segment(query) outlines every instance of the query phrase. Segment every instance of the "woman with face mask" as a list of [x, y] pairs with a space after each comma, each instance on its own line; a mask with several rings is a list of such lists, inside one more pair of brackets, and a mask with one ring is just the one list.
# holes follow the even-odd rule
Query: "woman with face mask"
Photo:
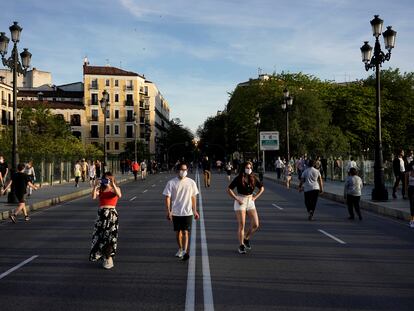
[[[237, 177], [232, 181], [228, 187], [227, 192], [234, 200], [234, 208], [238, 224], [238, 233], [239, 245], [238, 252], [241, 254], [245, 254], [247, 250], [251, 250], [251, 245], [250, 241], [253, 235], [259, 229], [259, 221], [257, 212], [255, 206], [255, 201], [264, 191], [263, 185], [255, 175], [252, 170], [253, 166], [252, 162], [245, 162], [242, 166], [242, 168]], [[246, 213], [250, 220], [250, 227], [245, 233]], [[232, 189], [237, 188], [237, 196]], [[257, 192], [253, 191], [258, 188]]]
[[121, 198], [121, 191], [116, 183], [115, 178], [110, 172], [106, 172], [102, 178], [103, 179], [98, 180], [92, 191], [92, 199], [99, 199], [99, 208], [92, 240], [92, 245], [90, 255], [90, 261], [96, 261], [103, 257], [103, 267], [106, 269], [110, 269], [114, 266], [113, 261], [117, 248], [118, 228], [118, 214], [116, 208], [117, 203], [119, 198]]

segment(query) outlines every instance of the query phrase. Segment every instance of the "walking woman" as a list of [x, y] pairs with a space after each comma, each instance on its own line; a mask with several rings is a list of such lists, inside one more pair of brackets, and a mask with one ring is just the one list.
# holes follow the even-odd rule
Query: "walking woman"
[[302, 173], [299, 186], [299, 192], [304, 191], [305, 203], [308, 213], [308, 220], [312, 220], [315, 211], [318, 198], [319, 194], [323, 192], [323, 183], [321, 175], [318, 169], [314, 169], [314, 160], [309, 160], [308, 164], [308, 168]]
[[347, 178], [345, 184], [344, 193], [348, 208], [349, 215], [348, 219], [353, 220], [355, 219], [354, 212], [354, 208], [360, 220], [362, 220], [362, 216], [360, 210], [360, 200], [362, 192], [363, 183], [361, 178], [357, 175], [357, 171], [355, 167], [350, 167]]
[[[227, 191], [230, 196], [234, 199], [234, 208], [238, 224], [238, 232], [239, 246], [238, 250], [240, 254], [245, 254], [247, 250], [251, 250], [251, 245], [250, 241], [253, 235], [259, 229], [259, 221], [257, 212], [255, 206], [255, 202], [264, 191], [263, 185], [253, 173], [253, 164], [250, 162], [245, 162], [242, 167], [239, 174], [229, 185]], [[246, 213], [250, 220], [250, 227], [245, 233]], [[237, 196], [232, 190], [237, 187]], [[254, 193], [255, 188], [258, 188], [258, 192]]]
[[81, 165], [79, 160], [77, 160], [75, 165], [74, 168], [75, 183], [75, 187], [79, 187], [79, 180], [81, 176]]
[[[36, 178], [36, 176], [35, 171], [33, 165], [33, 161], [29, 161], [26, 165], [24, 171], [27, 175], [29, 179], [29, 180], [33, 185]], [[28, 191], [29, 189], [28, 196], [31, 196], [33, 188], [29, 186], [28, 187]]]
[[95, 186], [92, 191], [92, 198], [94, 199], [99, 198], [99, 206], [97, 218], [95, 223], [95, 227], [92, 239], [92, 245], [90, 255], [90, 261], [96, 261], [103, 257], [103, 267], [106, 269], [110, 269], [114, 266], [113, 259], [116, 253], [118, 233], [118, 214], [116, 208], [117, 202], [121, 195], [121, 190], [117, 185], [114, 177], [110, 172], [106, 172], [100, 181], [100, 184]]

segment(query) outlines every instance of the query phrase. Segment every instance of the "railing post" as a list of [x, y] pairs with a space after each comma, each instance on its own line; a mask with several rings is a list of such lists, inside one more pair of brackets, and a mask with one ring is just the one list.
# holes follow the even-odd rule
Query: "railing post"
[[45, 165], [44, 160], [41, 161], [40, 170], [40, 176], [39, 183], [40, 181], [40, 186], [42, 186], [44, 182], [45, 170]]
[[60, 184], [64, 183], [63, 182], [64, 170], [64, 163], [62, 162], [60, 162]]

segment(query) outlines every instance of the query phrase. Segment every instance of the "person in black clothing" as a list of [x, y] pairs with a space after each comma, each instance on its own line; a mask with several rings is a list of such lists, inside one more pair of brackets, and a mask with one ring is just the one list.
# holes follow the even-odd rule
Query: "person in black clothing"
[[202, 165], [204, 180], [204, 184], [206, 188], [209, 187], [210, 187], [211, 179], [211, 165], [209, 161], [207, 156], [206, 155], [202, 161]]
[[[263, 185], [253, 173], [253, 164], [250, 162], [246, 162], [242, 165], [242, 169], [237, 177], [232, 181], [228, 187], [227, 192], [234, 200], [234, 208], [238, 224], [238, 232], [239, 246], [238, 250], [240, 254], [246, 254], [246, 249], [250, 251], [251, 247], [250, 240], [253, 235], [259, 228], [259, 221], [257, 212], [255, 206], [255, 201], [264, 191]], [[245, 234], [246, 213], [250, 220], [250, 227]], [[232, 190], [237, 187], [237, 196]], [[258, 188], [258, 192], [254, 193], [255, 188]]]
[[321, 173], [324, 180], [325, 182], [327, 179], [327, 170], [328, 162], [326, 158], [324, 157], [323, 156], [320, 160], [321, 164]]
[[25, 197], [27, 189], [27, 185], [28, 186], [35, 190], [39, 189], [30, 181], [29, 176], [23, 172], [25, 167], [25, 164], [18, 164], [16, 173], [14, 173], [2, 192], [4, 193], [11, 185], [11, 190], [15, 195], [18, 201], [18, 206], [14, 212], [9, 216], [13, 223], [16, 223], [16, 218], [22, 209], [26, 222], [30, 219], [27, 213], [25, 205]]

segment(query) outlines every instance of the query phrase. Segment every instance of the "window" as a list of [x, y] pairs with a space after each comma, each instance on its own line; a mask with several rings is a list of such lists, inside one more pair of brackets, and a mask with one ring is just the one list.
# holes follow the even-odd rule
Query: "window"
[[110, 111], [108, 108], [106, 111], [106, 118], [109, 119], [110, 117]]
[[106, 125], [106, 135], [109, 135], [110, 133], [110, 125]]
[[91, 121], [96, 121], [100, 120], [98, 118], [98, 110], [96, 109], [92, 109], [91, 112]]
[[129, 125], [127, 125], [126, 128], [127, 132], [126, 130], [126, 137], [129, 138], [133, 138], [133, 126]]
[[114, 135], [119, 135], [119, 125], [114, 125]]
[[119, 150], [119, 142], [114, 142], [114, 148], [115, 150]]
[[81, 139], [81, 132], [77, 131], [73, 131], [72, 134], [73, 135], [79, 139]]
[[98, 125], [91, 125], [91, 138], [99, 138], [98, 129]]
[[119, 110], [114, 110], [114, 119], [119, 119]]
[[107, 145], [106, 148], [108, 150], [110, 150], [110, 142], [107, 142], [106, 145]]
[[98, 105], [98, 94], [91, 94], [91, 105]]
[[115, 94], [114, 96], [114, 100], [115, 102], [119, 102], [119, 94]]
[[110, 85], [110, 80], [108, 79], [106, 79], [106, 82], [105, 84], [108, 88]]
[[93, 89], [98, 89], [98, 81], [97, 79], [93, 79], [92, 81], [91, 79], [91, 83], [90, 88]]
[[117, 87], [119, 86], [119, 80], [115, 80], [114, 83], [116, 88]]
[[126, 111], [127, 115], [126, 118], [126, 122], [134, 122], [133, 110], [128, 110]]
[[[71, 118], [70, 125], [73, 126], [81, 126], [81, 116], [78, 114], [73, 114], [72, 116], [71, 114]], [[63, 115], [59, 115], [62, 117], [63, 119]]]

